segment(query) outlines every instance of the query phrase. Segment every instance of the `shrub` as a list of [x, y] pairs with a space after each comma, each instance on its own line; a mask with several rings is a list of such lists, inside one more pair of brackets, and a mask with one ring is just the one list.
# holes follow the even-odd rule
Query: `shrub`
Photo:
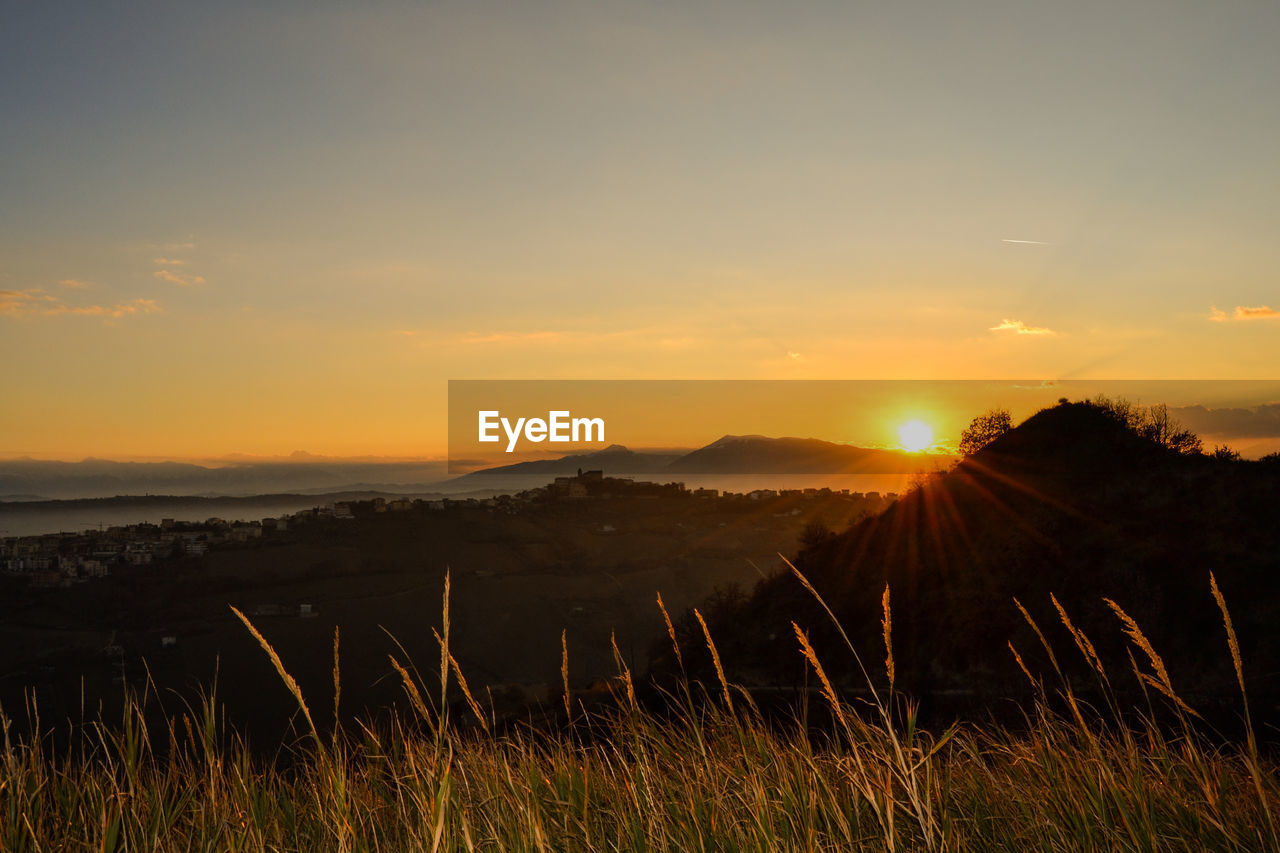
[[959, 451], [965, 457], [972, 456], [1012, 429], [1012, 419], [1008, 409], [996, 408], [976, 417], [962, 433], [960, 438]]

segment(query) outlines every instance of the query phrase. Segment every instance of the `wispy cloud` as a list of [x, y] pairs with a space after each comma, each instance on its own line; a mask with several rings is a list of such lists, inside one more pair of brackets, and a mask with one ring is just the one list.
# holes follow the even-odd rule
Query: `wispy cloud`
[[1050, 243], [1043, 241], [1016, 239], [1002, 239], [1001, 242], [1015, 244], [1042, 245], [1051, 245]]
[[631, 342], [637, 342], [666, 349], [687, 349], [705, 340], [704, 336], [688, 329], [666, 326], [646, 326], [644, 327], [620, 328], [604, 331], [597, 329], [536, 329], [525, 331], [468, 332], [458, 337], [444, 339], [468, 345], [489, 344], [564, 346], [587, 346]]
[[1043, 336], [1056, 335], [1055, 331], [1045, 327], [1029, 326], [1021, 320], [1004, 318], [999, 325], [988, 328], [993, 332], [1012, 332], [1018, 335], [1028, 335]]
[[69, 278], [58, 281], [60, 286], [73, 289], [84, 289], [92, 287], [92, 282]]
[[1280, 403], [1266, 403], [1250, 408], [1228, 408], [1212, 409], [1199, 405], [1171, 408], [1170, 412], [1190, 429], [1199, 434], [1217, 435], [1235, 438], [1269, 438], [1280, 437]]
[[1211, 312], [1208, 319], [1214, 322], [1243, 321], [1247, 320], [1270, 319], [1280, 317], [1280, 312], [1266, 305], [1257, 307], [1237, 306], [1231, 314], [1222, 311], [1215, 307], [1211, 307]]
[[162, 310], [155, 300], [143, 298], [139, 298], [127, 303], [120, 303], [110, 307], [101, 305], [83, 306], [67, 306], [65, 310], [57, 313], [85, 316], [98, 316], [116, 318], [133, 315], [158, 313]]
[[113, 305], [71, 305], [59, 297], [48, 293], [39, 288], [18, 291], [10, 290], [0, 291], [0, 316], [15, 318], [69, 316], [90, 316], [116, 319], [133, 315], [157, 313], [162, 310], [154, 300], [142, 298]]
[[184, 286], [190, 286], [204, 284], [206, 280], [203, 276], [189, 274], [181, 272], [175, 272], [165, 268], [153, 272], [153, 277], [174, 284]]
[[502, 343], [547, 342], [553, 342], [558, 340], [562, 337], [561, 333], [553, 331], [536, 331], [534, 332], [504, 333], [496, 333], [482, 334], [470, 332], [464, 336], [463, 342], [473, 344]]
[[183, 254], [195, 248], [194, 238], [188, 237], [187, 241], [151, 247], [158, 252], [153, 256], [152, 263], [157, 267], [152, 274], [154, 278], [171, 284], [187, 287], [206, 284], [206, 278], [191, 271], [180, 268], [188, 267], [189, 261]]
[[651, 326], [608, 330], [567, 328], [559, 329], [498, 330], [490, 331], [473, 330], [458, 334], [438, 333], [429, 330], [400, 328], [388, 330], [389, 334], [413, 340], [416, 345], [423, 347], [454, 346], [509, 346], [520, 347], [593, 346], [634, 341], [666, 349], [683, 349], [695, 345], [704, 338], [700, 335], [686, 334], [682, 329], [665, 326]]
[[0, 315], [16, 317], [32, 314], [42, 313], [42, 309], [47, 308], [50, 303], [57, 304], [60, 300], [38, 289], [30, 289], [21, 291], [9, 290], [0, 291]]

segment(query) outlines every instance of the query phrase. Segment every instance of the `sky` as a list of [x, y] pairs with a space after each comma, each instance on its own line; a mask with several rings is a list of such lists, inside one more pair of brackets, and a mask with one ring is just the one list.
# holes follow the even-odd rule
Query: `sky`
[[[728, 436], [757, 435], [816, 439], [864, 447], [938, 455], [912, 461], [925, 469], [949, 464], [959, 451], [961, 433], [976, 416], [997, 407], [1008, 411], [1014, 425], [1062, 400], [1124, 400], [1144, 408], [1163, 405], [1174, 422], [1200, 436], [1205, 453], [1224, 443], [1248, 459], [1280, 451], [1280, 401], [1280, 380], [814, 380], [451, 380], [449, 384], [448, 463], [451, 471], [464, 473], [475, 468], [600, 451], [614, 444], [641, 451], [687, 452]], [[541, 420], [531, 435], [520, 421]], [[581, 420], [578, 440], [573, 438], [572, 421]], [[558, 423], [556, 441], [550, 439], [552, 419]]]
[[546, 2], [542, 3], [47, 3], [0, 0], [0, 356], [4, 369], [0, 456], [158, 458], [291, 454], [430, 456], [446, 452], [448, 379], [1273, 379], [1280, 359], [1280, 101], [1277, 3]]

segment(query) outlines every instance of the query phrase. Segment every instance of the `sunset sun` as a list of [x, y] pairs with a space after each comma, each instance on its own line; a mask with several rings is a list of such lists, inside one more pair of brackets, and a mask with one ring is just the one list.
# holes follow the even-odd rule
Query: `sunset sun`
[[930, 446], [933, 442], [933, 432], [932, 427], [917, 419], [906, 422], [898, 427], [898, 436], [902, 447], [909, 452], [919, 452]]

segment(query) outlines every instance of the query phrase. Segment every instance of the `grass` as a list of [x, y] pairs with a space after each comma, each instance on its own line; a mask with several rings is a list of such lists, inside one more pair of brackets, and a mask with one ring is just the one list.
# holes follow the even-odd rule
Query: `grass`
[[[719, 680], [708, 688], [685, 680], [658, 713], [639, 706], [620, 654], [617, 704], [590, 714], [565, 688], [563, 709], [573, 720], [546, 732], [524, 727], [502, 732], [472, 696], [449, 649], [447, 614], [440, 642], [439, 701], [412, 667], [392, 659], [408, 694], [410, 712], [321, 738], [301, 691], [269, 644], [247, 623], [296, 699], [307, 727], [286, 762], [263, 760], [223, 722], [212, 694], [159, 730], [146, 724], [146, 693], [131, 698], [121, 719], [87, 726], [77, 750], [57, 756], [45, 736], [12, 737], [9, 718], [0, 713], [0, 851], [171, 851], [650, 850], [1135, 850], [1280, 850], [1273, 814], [1280, 803], [1276, 766], [1261, 755], [1249, 719], [1239, 647], [1225, 602], [1211, 580], [1242, 691], [1248, 739], [1235, 747], [1211, 747], [1191, 709], [1182, 704], [1142, 630], [1116, 607], [1118, 618], [1153, 672], [1133, 669], [1177, 722], [1172, 728], [1082, 706], [1064, 678], [1054, 690], [1042, 687], [1017, 731], [990, 725], [957, 726], [935, 735], [916, 728], [913, 704], [895, 692], [856, 706], [842, 699], [800, 628], [795, 640], [819, 681], [832, 723], [818, 736], [800, 723], [765, 722], [747, 692], [727, 680], [707, 624], [699, 619]], [[1059, 605], [1058, 613], [1103, 685], [1108, 704], [1118, 703], [1092, 645]], [[885, 590], [883, 631], [887, 671], [894, 668], [889, 595]], [[341, 687], [335, 634], [333, 705], [336, 719]], [[464, 699], [458, 720], [447, 701], [451, 680]]]

